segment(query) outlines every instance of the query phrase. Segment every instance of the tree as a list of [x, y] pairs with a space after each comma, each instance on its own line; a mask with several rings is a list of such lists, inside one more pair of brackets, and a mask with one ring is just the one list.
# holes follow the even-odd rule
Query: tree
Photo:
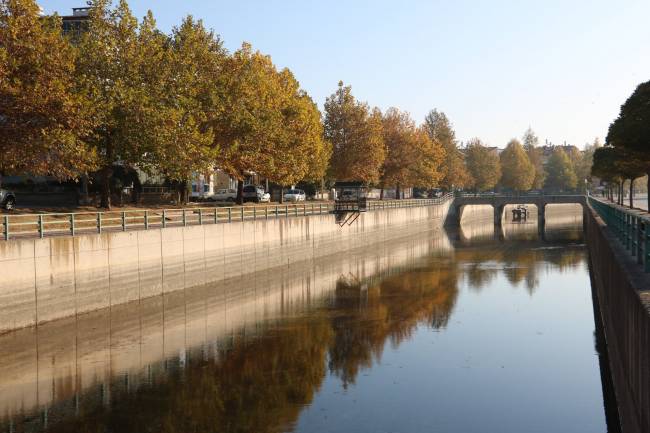
[[338, 180], [360, 181], [369, 184], [376, 184], [380, 178], [382, 166], [386, 157], [386, 151], [382, 135], [382, 119], [381, 112], [377, 109], [370, 110], [367, 104], [358, 102], [351, 93], [351, 87], [339, 82], [337, 91], [328, 98], [325, 103], [325, 112], [324, 131], [325, 139], [332, 144], [333, 153], [330, 164], [329, 177]]
[[591, 182], [591, 168], [593, 164], [593, 159], [595, 150], [600, 147], [600, 144], [597, 137], [592, 145], [586, 144], [584, 151], [582, 151], [578, 160], [574, 165], [576, 174], [578, 181], [578, 186], [582, 191], [586, 184], [586, 183]]
[[472, 186], [475, 191], [485, 191], [494, 188], [501, 178], [501, 168], [498, 153], [493, 149], [488, 148], [477, 138], [473, 138], [468, 144], [466, 150], [466, 163], [472, 178]]
[[161, 89], [165, 84], [163, 72], [167, 69], [160, 67], [163, 61], [166, 38], [157, 31], [151, 12], [146, 16], [141, 24], [133, 16], [125, 0], [121, 0], [113, 10], [109, 0], [96, 0], [91, 10], [88, 30], [80, 37], [77, 61], [77, 80], [80, 92], [91, 101], [89, 111], [95, 121], [94, 128], [87, 141], [95, 150], [100, 160], [101, 206], [110, 209], [110, 180], [115, 165], [145, 168], [151, 161], [151, 157], [169, 138], [168, 129], [159, 126], [171, 122], [165, 101], [161, 101]]
[[386, 146], [387, 153], [382, 172], [382, 186], [396, 185], [397, 198], [400, 198], [401, 187], [405, 185], [414, 186], [430, 187], [435, 186], [441, 177], [440, 167], [444, 154], [444, 149], [438, 143], [431, 140], [425, 131], [420, 128], [416, 128], [415, 124], [408, 114], [395, 108], [390, 108], [383, 117], [383, 140]]
[[0, 172], [52, 175], [62, 179], [74, 178], [95, 168], [96, 153], [86, 145], [85, 139], [91, 130], [91, 121], [89, 101], [75, 91], [77, 72], [75, 68], [76, 50], [62, 35], [60, 18], [52, 17], [40, 17], [37, 3], [32, 0], [1, 0], [0, 5], [0, 156]]
[[239, 180], [238, 202], [242, 203], [243, 178], [247, 173], [254, 172], [281, 185], [291, 185], [305, 178], [322, 176], [330, 152], [328, 145], [323, 139], [322, 126], [319, 112], [311, 99], [299, 86], [290, 70], [277, 71], [270, 57], [252, 49], [249, 44], [245, 44], [225, 62], [224, 72], [219, 83], [224, 99], [224, 110], [212, 122], [216, 141], [221, 150], [218, 160], [220, 168]]
[[531, 128], [528, 128], [522, 139], [524, 148], [529, 160], [534, 167], [535, 175], [531, 187], [533, 189], [539, 189], [543, 188], [546, 175], [543, 162], [543, 152], [538, 146], [539, 140]]
[[553, 152], [547, 163], [546, 167], [547, 177], [545, 183], [545, 188], [562, 191], [575, 189], [577, 185], [577, 178], [571, 161], [566, 153], [561, 147], [557, 147]]
[[529, 159], [521, 144], [517, 139], [512, 139], [508, 144], [504, 151], [500, 154], [501, 172], [502, 172], [501, 183], [504, 187], [518, 191], [525, 191], [531, 188], [536, 175], [535, 168]]
[[[618, 118], [610, 125], [606, 141], [607, 144], [620, 148], [624, 148], [631, 152], [634, 158], [641, 162], [645, 165], [645, 173], [650, 175], [650, 80], [639, 85], [632, 94], [621, 107]], [[650, 210], [650, 193], [648, 196], [648, 207]], [[648, 176], [648, 188], [650, 191], [650, 176]]]
[[442, 171], [443, 177], [440, 182], [447, 190], [451, 191], [457, 188], [464, 188], [470, 181], [469, 173], [465, 164], [463, 154], [458, 148], [454, 130], [449, 120], [444, 112], [434, 109], [427, 114], [423, 127], [431, 140], [440, 144], [445, 152], [445, 156]]
[[622, 178], [616, 164], [618, 157], [618, 150], [611, 146], [608, 146], [595, 149], [593, 160], [593, 165], [591, 170], [591, 174], [608, 183], [609, 196], [610, 200], [613, 200], [611, 186], [612, 183], [617, 184], [620, 193], [620, 185], [622, 181]]
[[[431, 139], [427, 132], [423, 127], [418, 127], [413, 136], [414, 145], [418, 150], [419, 157], [413, 167], [414, 175], [414, 179], [413, 185], [418, 187], [431, 188], [438, 186], [445, 176], [445, 159], [447, 154], [445, 148], [436, 141]], [[466, 172], [464, 172], [464, 179], [467, 178]], [[455, 149], [456, 153], [459, 150]]]
[[293, 185], [305, 179], [313, 181], [323, 179], [331, 153], [331, 148], [328, 142], [324, 140], [320, 113], [316, 105], [306, 92], [300, 88], [299, 84], [290, 71], [286, 69], [277, 74], [282, 94], [281, 105], [277, 108], [282, 115], [281, 120], [282, 124], [279, 139], [272, 148], [267, 150], [272, 156], [274, 164], [259, 171], [276, 183], [284, 186]]
[[[174, 28], [169, 41], [160, 40], [167, 48], [152, 46], [156, 48], [150, 57], [157, 59], [158, 74], [162, 74], [161, 85], [158, 90], [161, 94], [155, 98], [160, 101], [159, 110], [162, 114], [158, 130], [165, 135], [156, 150], [150, 153], [148, 163], [179, 187], [180, 201], [184, 203], [187, 199], [187, 183], [194, 173], [208, 172], [213, 169], [218, 155], [219, 148], [214, 142], [214, 135], [209, 122], [223, 110], [223, 104], [214, 82], [219, 79], [226, 54], [221, 41], [210, 31], [206, 30], [201, 21], [196, 21], [188, 15], [179, 27]], [[146, 32], [151, 38], [159, 37], [150, 27]]]

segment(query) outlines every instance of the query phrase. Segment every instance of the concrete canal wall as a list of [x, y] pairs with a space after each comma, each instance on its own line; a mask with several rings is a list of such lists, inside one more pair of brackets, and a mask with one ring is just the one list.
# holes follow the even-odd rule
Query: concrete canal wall
[[[92, 400], [93, 390], [102, 389], [106, 405], [117, 382], [129, 384], [131, 390], [152, 379], [146, 377], [148, 373], [161, 370], [163, 361], [203, 356], [207, 353], [215, 353], [235, 336], [249, 335], [252, 339], [266, 326], [275, 324], [277, 318], [285, 318], [327, 305], [339, 282], [363, 282], [387, 277], [417, 265], [417, 260], [435, 255], [448, 255], [453, 246], [443, 232], [412, 233], [389, 243], [380, 243], [348, 250], [321, 258], [308, 265], [299, 262], [267, 272], [261, 271], [185, 290], [180, 290], [130, 303], [11, 332], [0, 336], [0, 431], [4, 432], [3, 422], [36, 408], [47, 409], [51, 417], [73, 410], [68, 403], [78, 397], [82, 402]], [[122, 373], [128, 380], [111, 382], [111, 377]]]
[[615, 391], [623, 433], [646, 433], [650, 431], [650, 279], [617, 240], [592, 208], [587, 212], [585, 225], [592, 272], [592, 285], [596, 292], [606, 339]]
[[380, 210], [365, 213], [352, 225], [341, 228], [335, 224], [333, 215], [319, 215], [238, 222], [223, 224], [167, 228], [144, 231], [111, 232], [73, 237], [13, 240], [0, 243], [0, 333], [144, 299], [188, 288], [246, 276], [259, 271], [268, 271], [295, 263], [335, 254], [374, 243], [383, 242], [415, 232], [443, 225], [448, 215], [451, 202], [445, 204]]

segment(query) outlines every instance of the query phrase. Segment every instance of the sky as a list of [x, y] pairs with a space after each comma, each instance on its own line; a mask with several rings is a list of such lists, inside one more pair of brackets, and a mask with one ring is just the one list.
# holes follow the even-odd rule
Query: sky
[[[650, 0], [547, 0], [543, 1], [395, 0], [250, 0], [213, 1], [197, 0], [132, 0], [128, 3], [139, 18], [152, 9], [161, 30], [168, 32], [190, 13], [220, 35], [229, 51], [235, 51], [244, 40], [272, 58], [277, 66], [291, 69], [303, 87], [322, 108], [325, 98], [334, 92], [340, 80], [351, 87], [356, 98], [384, 110], [393, 106], [406, 111], [419, 123], [431, 108], [444, 111], [453, 123], [459, 140], [466, 141], [476, 136], [491, 146], [504, 147], [511, 138], [520, 138], [528, 127], [532, 127], [543, 143], [584, 145], [598, 137], [603, 141], [609, 125], [618, 114], [620, 106], [641, 82], [650, 80]], [[84, 0], [38, 0], [46, 13], [70, 14], [72, 7], [85, 6]]]

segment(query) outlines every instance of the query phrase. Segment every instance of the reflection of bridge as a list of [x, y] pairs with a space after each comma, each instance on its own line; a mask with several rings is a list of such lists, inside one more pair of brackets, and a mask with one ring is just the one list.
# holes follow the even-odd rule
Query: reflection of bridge
[[546, 206], [550, 204], [581, 204], [585, 209], [586, 200], [584, 195], [574, 194], [560, 194], [562, 193], [548, 195], [544, 194], [523, 193], [521, 194], [461, 194], [456, 197], [454, 203], [456, 214], [460, 219], [462, 207], [470, 205], [491, 205], [494, 210], [494, 221], [496, 225], [500, 225], [502, 220], [505, 206], [510, 205], [536, 205], [538, 212], [538, 222], [543, 225]]

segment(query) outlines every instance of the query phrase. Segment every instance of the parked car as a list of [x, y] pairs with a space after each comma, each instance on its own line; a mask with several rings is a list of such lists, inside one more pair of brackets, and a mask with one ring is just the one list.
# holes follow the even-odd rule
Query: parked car
[[270, 202], [270, 194], [265, 192], [264, 188], [260, 186], [252, 185], [246, 185], [243, 189], [243, 201], [245, 202], [252, 201], [257, 203], [264, 202]]
[[4, 189], [0, 189], [0, 207], [6, 210], [12, 210], [15, 208], [16, 200], [15, 194], [12, 192]]
[[234, 201], [236, 198], [237, 194], [236, 190], [230, 189], [218, 189], [213, 195], [209, 197], [210, 200], [215, 201]]
[[304, 191], [299, 189], [289, 189], [284, 195], [284, 200], [287, 201], [299, 202], [300, 201], [305, 201], [306, 197], [306, 195]]

